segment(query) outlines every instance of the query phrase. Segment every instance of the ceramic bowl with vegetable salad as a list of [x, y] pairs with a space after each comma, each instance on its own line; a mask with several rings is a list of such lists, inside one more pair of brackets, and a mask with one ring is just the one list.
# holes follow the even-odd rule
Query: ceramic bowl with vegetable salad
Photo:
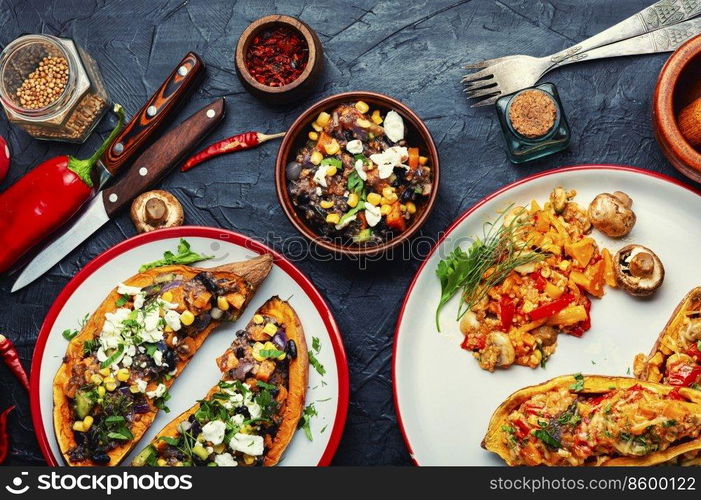
[[432, 204], [437, 185], [437, 156], [430, 134], [415, 114], [394, 100], [373, 93], [352, 93], [333, 97], [319, 103], [302, 116], [304, 122], [296, 121], [282, 146], [278, 158], [278, 193], [290, 219], [306, 235], [328, 248], [349, 253], [371, 253], [395, 245], [409, 237], [425, 219]]

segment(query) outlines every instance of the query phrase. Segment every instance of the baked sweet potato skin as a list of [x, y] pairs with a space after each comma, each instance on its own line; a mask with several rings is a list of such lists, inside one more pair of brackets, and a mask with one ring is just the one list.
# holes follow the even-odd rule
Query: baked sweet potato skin
[[[297, 346], [297, 357], [289, 362], [287, 395], [285, 402], [279, 410], [282, 420], [274, 437], [272, 443], [265, 452], [263, 459], [263, 466], [275, 466], [280, 460], [285, 450], [291, 441], [297, 429], [304, 408], [308, 378], [309, 364], [305, 337], [302, 325], [295, 311], [289, 304], [275, 295], [259, 308], [255, 314], [273, 317], [284, 326], [288, 340], [293, 340]], [[157, 447], [163, 437], [177, 437], [179, 425], [199, 410], [201, 404], [197, 403], [164, 426], [149, 445]], [[219, 386], [213, 386], [203, 399], [208, 400], [219, 391]], [[130, 465], [141, 466], [146, 464], [138, 458]]]
[[[76, 466], [85, 466], [96, 465], [91, 461], [70, 462], [68, 452], [75, 447], [76, 443], [72, 427], [73, 419], [72, 399], [67, 396], [66, 388], [71, 376], [73, 365], [83, 358], [83, 343], [98, 336], [104, 323], [105, 313], [116, 311], [116, 304], [119, 294], [115, 287], [88, 320], [76, 337], [70, 341], [64, 360], [53, 381], [53, 394], [54, 410], [53, 414], [55, 434], [62, 454], [67, 465]], [[272, 268], [272, 259], [268, 254], [239, 263], [232, 263], [212, 270], [216, 276], [239, 282], [239, 290], [245, 295], [245, 302], [239, 312], [243, 310], [254, 294], [255, 290]], [[112, 449], [107, 454], [110, 458], [109, 466], [118, 465], [132, 449], [150, 426], [159, 410], [149, 402], [150, 411], [139, 416], [139, 420], [134, 422], [131, 429], [134, 439]], [[169, 273], [181, 274], [185, 279], [191, 279], [205, 269], [183, 266], [165, 266], [143, 272], [123, 281], [124, 285], [142, 287], [153, 284], [156, 276]], [[194, 338], [193, 349], [197, 351], [212, 331], [218, 326], [219, 322], [213, 321]], [[168, 389], [187, 365], [191, 358], [178, 360], [175, 373], [171, 379], [164, 383]], [[234, 271], [242, 268], [247, 273], [253, 273], [256, 281], [256, 287]]]
[[680, 338], [680, 333], [686, 314], [691, 310], [695, 310], [701, 303], [701, 287], [695, 287], [681, 301], [675, 309], [666, 325], [656, 340], [650, 352], [647, 356], [641, 353], [636, 356], [634, 362], [634, 374], [637, 379], [654, 382], [663, 382], [666, 364], [670, 356], [683, 352], [684, 343]]
[[[549, 392], [555, 390], [566, 389], [572, 391], [571, 387], [576, 380], [572, 374], [555, 378], [538, 385], [523, 388], [509, 396], [497, 409], [492, 416], [485, 436], [482, 442], [482, 447], [498, 455], [509, 465], [514, 465], [510, 460], [510, 454], [502, 439], [502, 426], [508, 425], [507, 417], [523, 403], [531, 398], [536, 394]], [[662, 395], [666, 395], [673, 391], [678, 391], [676, 395], [685, 401], [698, 406], [701, 412], [701, 392], [686, 388], [676, 388], [660, 384], [642, 381], [627, 377], [617, 377], [594, 375], [584, 375], [583, 388], [576, 392], [581, 395], [603, 395], [616, 390], [625, 389], [638, 385]], [[658, 465], [673, 460], [677, 457], [691, 451], [701, 449], [701, 437], [675, 446], [670, 447], [663, 451], [654, 452], [642, 457], [618, 457], [602, 462], [601, 466], [641, 466]]]

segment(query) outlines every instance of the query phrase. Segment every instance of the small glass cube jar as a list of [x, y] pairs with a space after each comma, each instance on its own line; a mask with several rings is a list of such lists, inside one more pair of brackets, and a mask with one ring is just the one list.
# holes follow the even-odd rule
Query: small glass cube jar
[[[570, 131], [556, 87], [550, 83], [544, 83], [501, 98], [496, 103], [497, 112], [505, 139], [507, 143], [509, 159], [516, 164], [534, 160], [566, 149], [570, 141]], [[524, 102], [519, 103], [520, 110], [525, 109], [526, 113], [513, 113], [512, 106], [517, 99], [533, 98], [534, 110], [528, 110]], [[553, 107], [555, 112], [542, 117], [527, 116], [529, 111], [544, 110], [553, 112]], [[524, 123], [514, 123], [514, 120], [522, 118]]]
[[[107, 110], [109, 104], [108, 96], [98, 69], [93, 59], [70, 39], [65, 39], [43, 34], [21, 36], [7, 45], [0, 55], [0, 101], [10, 122], [20, 127], [37, 139], [81, 143], [85, 141]], [[53, 92], [54, 84], [45, 78], [38, 83], [30, 77], [48, 60], [58, 61], [60, 69], [67, 67], [64, 90], [59, 89], [49, 98], [40, 96], [50, 86]], [[43, 99], [33, 105], [28, 105], [22, 93], [28, 90]]]

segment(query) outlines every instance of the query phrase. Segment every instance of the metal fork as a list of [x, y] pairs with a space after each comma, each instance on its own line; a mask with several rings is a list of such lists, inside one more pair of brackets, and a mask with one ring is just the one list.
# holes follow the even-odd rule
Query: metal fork
[[585, 60], [601, 58], [672, 51], [685, 40], [701, 32], [701, 25], [695, 21], [681, 22], [701, 15], [701, 0], [661, 0], [623, 21], [576, 45], [549, 56], [539, 58], [525, 55], [514, 55], [487, 60], [465, 66], [465, 68], [480, 70], [464, 76], [463, 81], [468, 98], [486, 98], [476, 103], [473, 107], [492, 105], [500, 96], [510, 94], [534, 85], [543, 75], [557, 67]]

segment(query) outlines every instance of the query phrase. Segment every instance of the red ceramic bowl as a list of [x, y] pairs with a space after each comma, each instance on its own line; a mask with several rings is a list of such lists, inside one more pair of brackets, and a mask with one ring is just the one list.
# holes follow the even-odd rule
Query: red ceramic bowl
[[653, 125], [656, 138], [663, 152], [672, 165], [685, 175], [697, 182], [701, 182], [701, 152], [688, 143], [681, 133], [677, 120], [678, 114], [683, 108], [701, 95], [701, 34], [687, 41], [674, 52], [661, 70], [653, 97]]
[[[275, 173], [277, 195], [284, 211], [292, 224], [306, 237], [321, 247], [333, 252], [352, 256], [380, 254], [391, 248], [398, 246], [415, 234], [425, 222], [434, 206], [438, 192], [440, 173], [439, 157], [433, 138], [423, 121], [409, 108], [397, 100], [375, 92], [355, 91], [330, 96], [318, 102], [301, 114], [289, 129], [282, 142], [276, 158]], [[383, 114], [390, 110], [396, 111], [404, 119], [407, 143], [413, 147], [419, 147], [422, 155], [428, 157], [433, 173], [432, 193], [419, 207], [409, 226], [403, 233], [379, 245], [370, 246], [350, 245], [342, 245], [318, 235], [297, 212], [288, 193], [286, 174], [286, 165], [295, 159], [298, 150], [307, 140], [307, 135], [311, 128], [311, 124], [322, 111], [329, 111], [343, 103], [355, 102], [361, 100], [365, 102], [373, 109], [380, 109]]]

